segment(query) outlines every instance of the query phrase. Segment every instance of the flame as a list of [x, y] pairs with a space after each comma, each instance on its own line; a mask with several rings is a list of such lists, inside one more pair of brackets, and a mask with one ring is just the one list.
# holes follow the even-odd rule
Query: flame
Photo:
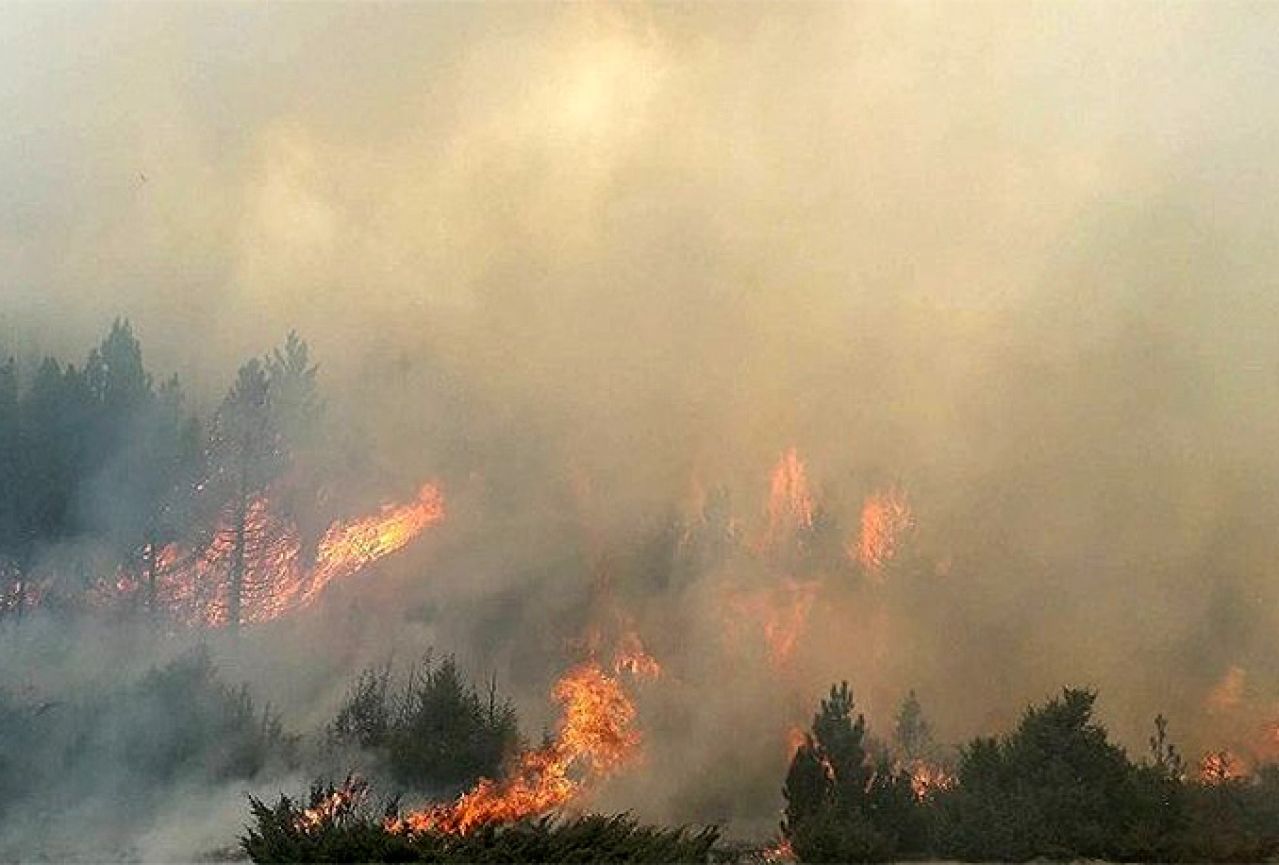
[[1200, 761], [1198, 771], [1198, 778], [1201, 783], [1212, 785], [1216, 785], [1246, 778], [1249, 774], [1249, 770], [1243, 760], [1237, 754], [1225, 749], [1205, 754]]
[[729, 609], [735, 614], [734, 621], [743, 620], [759, 622], [770, 662], [777, 669], [788, 665], [805, 630], [809, 614], [815, 602], [820, 584], [815, 580], [803, 581], [787, 578], [778, 586], [735, 595], [729, 599]]
[[310, 577], [310, 584], [301, 598], [301, 605], [308, 604], [332, 581], [350, 576], [364, 567], [403, 548], [430, 526], [442, 520], [445, 512], [441, 493], [434, 484], [428, 483], [421, 487], [415, 501], [402, 505], [384, 504], [376, 514], [347, 522], [335, 522], [329, 527], [318, 546], [315, 567]]
[[907, 532], [914, 527], [914, 518], [908, 502], [902, 490], [893, 486], [868, 496], [863, 505], [860, 521], [860, 533], [856, 544], [850, 546], [849, 554], [868, 571], [879, 572], [887, 562], [895, 557]]
[[662, 666], [646, 649], [637, 631], [631, 629], [624, 632], [619, 639], [612, 667], [616, 673], [626, 672], [638, 679], [656, 680], [662, 676]]
[[790, 841], [783, 837], [771, 846], [763, 850], [760, 854], [763, 860], [768, 863], [790, 863], [798, 861]]
[[388, 830], [407, 833], [433, 832], [463, 835], [485, 824], [512, 822], [553, 810], [575, 799], [592, 781], [611, 775], [634, 758], [640, 742], [639, 734], [632, 730], [636, 710], [618, 680], [605, 673], [594, 661], [571, 668], [555, 685], [552, 696], [565, 707], [554, 741], [521, 754], [507, 777], [499, 781], [481, 779], [476, 786], [452, 803], [434, 805], [387, 821]]
[[[317, 547], [314, 566], [303, 564], [301, 539], [295, 524], [276, 515], [269, 496], [259, 495], [250, 500], [245, 511], [243, 541], [244, 556], [239, 623], [261, 623], [311, 605], [331, 582], [348, 577], [374, 562], [400, 550], [444, 516], [443, 498], [437, 486], [429, 483], [422, 486], [413, 502], [383, 505], [374, 514], [347, 521], [336, 521], [326, 530]], [[172, 543], [156, 550], [154, 567], [157, 577], [157, 593], [174, 619], [187, 625], [216, 627], [229, 624], [231, 601], [230, 579], [238, 541], [235, 514], [227, 508], [202, 552], [194, 553]], [[119, 594], [136, 592], [146, 578], [135, 574], [106, 589]]]
[[366, 798], [369, 788], [368, 782], [358, 777], [349, 776], [341, 787], [336, 788], [323, 795], [321, 799], [302, 811], [294, 820], [295, 828], [303, 832], [310, 832], [332, 823], [341, 816], [349, 814]]
[[771, 473], [768, 506], [768, 528], [763, 544], [763, 548], [776, 548], [789, 538], [793, 538], [798, 532], [813, 529], [814, 506], [808, 483], [805, 464], [793, 445], [782, 454]]
[[796, 724], [790, 726], [787, 730], [785, 735], [786, 743], [786, 752], [789, 759], [807, 742], [807, 735], [802, 726]]
[[911, 789], [917, 801], [923, 801], [940, 792], [953, 788], [957, 782], [956, 778], [942, 767], [923, 760], [916, 760], [906, 767], [910, 777]]
[[17, 570], [0, 567], [0, 579], [6, 580], [6, 585], [0, 589], [0, 620], [9, 614], [21, 614], [24, 610], [39, 606], [49, 591], [49, 584], [47, 580], [33, 579]]

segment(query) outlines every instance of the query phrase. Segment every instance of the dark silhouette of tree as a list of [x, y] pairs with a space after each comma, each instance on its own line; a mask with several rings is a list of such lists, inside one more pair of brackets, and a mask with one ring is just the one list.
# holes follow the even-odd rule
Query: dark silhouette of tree
[[281, 437], [281, 448], [292, 456], [315, 444], [324, 407], [318, 391], [316, 379], [319, 365], [311, 363], [308, 344], [294, 331], [290, 331], [284, 344], [265, 356], [265, 368], [268, 388], [271, 396], [270, 407], [275, 427]]
[[94, 422], [94, 403], [83, 374], [71, 365], [63, 367], [54, 358], [47, 358], [38, 368], [30, 387], [19, 399], [19, 500], [18, 583], [15, 604], [20, 618], [25, 606], [25, 597], [35, 558], [40, 551], [75, 534], [79, 528], [73, 507], [77, 491], [91, 464]]
[[1163, 714], [1157, 714], [1154, 721], [1155, 732], [1149, 739], [1149, 746], [1152, 764], [1161, 776], [1171, 779], [1179, 780], [1185, 776], [1184, 760], [1176, 747], [1168, 738], [1168, 720]]
[[915, 855], [926, 850], [927, 833], [911, 787], [909, 774], [895, 770], [885, 752], [872, 763], [864, 716], [854, 714], [854, 704], [847, 682], [832, 688], [813, 720], [812, 729], [793, 757], [783, 790], [786, 805], [782, 832], [802, 862], [886, 861], [901, 853]]
[[152, 379], [143, 366], [141, 347], [127, 319], [117, 319], [101, 344], [90, 352], [84, 371], [85, 385], [89, 394], [99, 407], [99, 424], [105, 426], [110, 435], [118, 436], [127, 432], [130, 417], [153, 398]]
[[184, 414], [184, 396], [176, 375], [155, 388], [144, 365], [142, 349], [127, 320], [117, 320], [100, 346], [91, 351], [85, 369], [86, 386], [94, 404], [93, 442], [98, 458], [84, 482], [90, 490], [79, 498], [90, 511], [82, 515], [82, 523], [95, 529], [115, 547], [121, 560], [143, 577], [139, 599], [153, 617], [160, 613], [163, 600], [158, 597], [158, 557], [161, 546], [183, 535], [190, 519], [190, 496], [202, 469], [198, 422]]
[[373, 753], [385, 772], [401, 784], [420, 791], [464, 788], [483, 777], [495, 777], [520, 744], [515, 710], [508, 700], [498, 698], [495, 680], [490, 680], [486, 695], [465, 679], [451, 655], [436, 663], [429, 656], [411, 672], [402, 688], [392, 690], [390, 665], [366, 670], [358, 679], [328, 730], [329, 743], [357, 747]]
[[[319, 539], [327, 523], [307, 521], [316, 511], [306, 505], [316, 500], [320, 492], [320, 478], [329, 474], [326, 470], [315, 470], [321, 458], [323, 404], [317, 388], [318, 366], [311, 362], [309, 345], [291, 330], [284, 343], [264, 357], [272, 425], [278, 434], [282, 480], [275, 488], [276, 502], [281, 511], [290, 515], [299, 529], [301, 538], [308, 548]], [[289, 471], [303, 466], [308, 470]]]
[[195, 487], [205, 471], [200, 426], [197, 418], [187, 416], [184, 411], [184, 394], [175, 375], [162, 384], [151, 407], [141, 441], [148, 455], [139, 493], [144, 516], [142, 552], [144, 575], [144, 604], [152, 619], [158, 618], [163, 610], [163, 601], [158, 592], [159, 570], [159, 552], [164, 545], [182, 539], [193, 519]]
[[283, 465], [279, 436], [271, 411], [268, 380], [263, 364], [253, 358], [240, 368], [235, 384], [224, 399], [216, 415], [211, 451], [214, 476], [212, 481], [220, 494], [217, 499], [224, 522], [223, 531], [230, 537], [214, 538], [214, 542], [228, 545], [227, 566], [226, 622], [233, 630], [241, 624], [246, 594], [261, 588], [248, 583], [250, 563], [267, 557], [270, 546], [276, 539], [269, 536], [267, 526], [249, 523], [254, 501], [261, 496]]
[[853, 718], [854, 702], [847, 681], [832, 687], [829, 696], [822, 700], [809, 732], [793, 757], [783, 790], [786, 803], [782, 833], [790, 837], [801, 822], [827, 807], [858, 810], [864, 805], [866, 792], [871, 776], [865, 744], [865, 721], [861, 713]]
[[1122, 839], [1136, 818], [1140, 800], [1134, 795], [1132, 766], [1121, 749], [1108, 741], [1106, 730], [1092, 719], [1095, 691], [1067, 688], [1056, 698], [1026, 711], [1016, 731], [999, 739], [977, 739], [961, 751], [957, 789], [943, 798], [946, 854], [967, 858], [987, 858], [1020, 861], [1035, 856], [1108, 858], [1120, 855]]

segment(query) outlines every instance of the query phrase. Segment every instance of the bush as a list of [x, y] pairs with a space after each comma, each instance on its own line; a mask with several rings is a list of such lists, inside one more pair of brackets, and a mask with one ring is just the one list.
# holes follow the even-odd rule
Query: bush
[[791, 831], [789, 839], [791, 847], [799, 861], [808, 863], [887, 862], [897, 857], [897, 841], [893, 834], [877, 828], [873, 822], [858, 811], [842, 811], [832, 807], [824, 807], [800, 821]]
[[1036, 856], [1055, 858], [1085, 857], [1104, 858], [1121, 855], [1124, 837], [1139, 815], [1149, 809], [1134, 775], [1134, 768], [1120, 748], [1108, 742], [1105, 729], [1091, 721], [1095, 692], [1066, 688], [1060, 697], [1026, 711], [1017, 730], [1001, 739], [977, 739], [961, 752], [957, 787], [939, 799], [942, 851], [964, 859], [983, 858], [1022, 860]]
[[109, 698], [103, 714], [117, 732], [108, 746], [115, 748], [122, 765], [147, 778], [163, 782], [186, 774], [213, 780], [247, 779], [258, 775], [271, 761], [287, 767], [296, 766], [298, 738], [284, 733], [280, 719], [266, 707], [259, 712], [246, 686], [233, 687], [221, 683], [208, 652], [199, 650], [145, 675], [140, 682]]
[[256, 863], [337, 862], [424, 862], [449, 863], [544, 862], [584, 863], [595, 862], [706, 862], [719, 834], [713, 826], [695, 832], [683, 827], [670, 829], [642, 825], [629, 815], [589, 815], [567, 819], [548, 817], [502, 825], [486, 825], [465, 836], [429, 833], [409, 835], [388, 831], [383, 820], [396, 814], [397, 804], [390, 802], [379, 816], [363, 796], [364, 789], [357, 786], [314, 785], [306, 809], [284, 796], [272, 807], [251, 796], [250, 803], [253, 823], [241, 840], [243, 851]]
[[411, 671], [399, 692], [392, 691], [389, 665], [363, 672], [327, 732], [331, 744], [357, 747], [373, 753], [379, 770], [409, 789], [421, 791], [457, 790], [471, 785], [481, 777], [495, 777], [520, 744], [516, 714], [508, 700], [498, 700], [493, 683], [485, 696], [463, 678], [453, 657], [447, 656], [437, 664], [428, 656], [420, 666]]

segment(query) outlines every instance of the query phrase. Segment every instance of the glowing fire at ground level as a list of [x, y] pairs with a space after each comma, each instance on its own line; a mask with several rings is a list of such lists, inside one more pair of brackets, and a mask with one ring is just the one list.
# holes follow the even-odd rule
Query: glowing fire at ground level
[[387, 828], [397, 832], [427, 832], [466, 833], [483, 824], [513, 822], [550, 811], [569, 803], [592, 782], [609, 775], [634, 758], [641, 738], [632, 728], [636, 711], [618, 679], [606, 674], [598, 664], [589, 661], [570, 670], [554, 686], [553, 697], [564, 706], [554, 742], [521, 754], [507, 777], [499, 781], [484, 779], [453, 803], [434, 805], [390, 820]]

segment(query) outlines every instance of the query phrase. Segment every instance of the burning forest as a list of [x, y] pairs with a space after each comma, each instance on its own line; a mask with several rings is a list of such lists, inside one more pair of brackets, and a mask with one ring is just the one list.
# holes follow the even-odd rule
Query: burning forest
[[0, 299], [0, 861], [843, 861], [962, 860], [1255, 861], [1279, 858], [1279, 457], [1279, 302], [1272, 284], [1272, 79], [1279, 15], [1264, 5], [956, 7], [896, 2], [768, 5], [70, 5], [59, 0], [0, 12], [1, 105]]

